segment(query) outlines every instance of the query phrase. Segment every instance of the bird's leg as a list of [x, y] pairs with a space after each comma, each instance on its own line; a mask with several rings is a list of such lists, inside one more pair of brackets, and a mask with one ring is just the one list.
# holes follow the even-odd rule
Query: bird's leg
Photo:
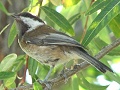
[[44, 80], [45, 81], [47, 81], [51, 74], [52, 70], [53, 70], [54, 66], [50, 66], [50, 69]]
[[69, 81], [68, 80], [67, 75], [64, 73], [69, 69], [66, 69], [66, 64], [67, 64], [66, 62], [63, 66], [63, 70], [61, 71], [60, 76], [63, 76], [65, 78], [65, 82]]
[[55, 66], [50, 66], [50, 69], [48, 73], [43, 81], [41, 80], [37, 80], [40, 82], [38, 83], [45, 84], [46, 87], [44, 87], [48, 89], [46, 90], [50, 90], [52, 85], [52, 83], [48, 81], [49, 76], [50, 76], [52, 71], [54, 67]]

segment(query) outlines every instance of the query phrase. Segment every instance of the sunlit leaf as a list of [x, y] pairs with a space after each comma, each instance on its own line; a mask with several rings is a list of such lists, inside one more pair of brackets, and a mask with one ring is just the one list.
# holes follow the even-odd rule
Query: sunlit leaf
[[62, 2], [65, 8], [66, 7], [72, 6], [76, 4], [81, 0], [62, 0]]
[[103, 28], [115, 17], [120, 13], [120, 1], [118, 0], [114, 0], [110, 2], [100, 13], [93, 21], [91, 25], [90, 25], [86, 34], [84, 38], [82, 44], [83, 42], [83, 45], [87, 46], [90, 42]]
[[53, 4], [56, 6], [63, 4], [62, 3], [62, 1], [60, 0], [50, 0], [52, 3]]
[[16, 28], [15, 21], [11, 27], [10, 32], [8, 38], [8, 46], [9, 48], [12, 44], [18, 32]]
[[46, 14], [49, 19], [50, 17], [51, 22], [52, 21], [60, 27], [63, 31], [68, 33], [70, 35], [74, 35], [74, 31], [72, 27], [69, 22], [65, 19], [65, 17], [61, 15], [61, 14], [54, 10], [48, 7], [44, 6], [40, 8], [46, 13]]
[[120, 14], [118, 15], [113, 19], [112, 20], [109, 24], [110, 27], [116, 37], [119, 38], [120, 36]]
[[15, 61], [16, 61], [17, 57], [17, 55], [15, 54], [10, 54], [8, 55], [4, 58], [0, 64], [0, 71], [7, 71], [13, 66]]
[[88, 8], [88, 12], [87, 10], [86, 15], [89, 15], [99, 10], [101, 10], [113, 0], [97, 0], [90, 8], [89, 10]]
[[29, 10], [28, 11], [35, 15], [39, 15], [38, 14], [40, 7], [40, 1], [38, 0], [31, 0], [31, 2], [29, 6]]

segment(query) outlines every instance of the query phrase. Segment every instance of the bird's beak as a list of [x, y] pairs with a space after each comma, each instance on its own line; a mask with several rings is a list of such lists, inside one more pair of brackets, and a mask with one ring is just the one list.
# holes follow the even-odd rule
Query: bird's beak
[[17, 18], [17, 15], [14, 14], [10, 16], [14, 17], [12, 18]]
[[14, 15], [10, 15], [16, 20], [20, 20], [20, 17], [18, 15], [12, 14]]

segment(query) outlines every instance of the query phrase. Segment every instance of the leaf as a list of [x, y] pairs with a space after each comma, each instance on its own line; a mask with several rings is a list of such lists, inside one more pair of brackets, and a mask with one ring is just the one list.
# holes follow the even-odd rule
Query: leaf
[[42, 85], [41, 86], [38, 82], [34, 82], [33, 85], [34, 90], [43, 90]]
[[91, 86], [89, 86], [90, 84], [85, 78], [82, 73], [78, 73], [75, 75], [77, 75], [79, 82], [80, 86], [81, 86], [87, 89], [89, 88], [90, 89], [89, 87]]
[[0, 72], [0, 80], [2, 80], [10, 78], [15, 76], [15, 72], [6, 72], [2, 71], [4, 72]]
[[81, 0], [62, 0], [64, 8], [65, 7], [69, 7], [75, 5], [76, 4]]
[[14, 22], [11, 27], [10, 32], [8, 38], [8, 46], [9, 48], [12, 44], [18, 32], [17, 31], [16, 27], [15, 22]]
[[101, 10], [113, 0], [98, 0], [94, 3], [93, 4], [90, 8], [89, 10], [88, 8], [88, 12], [87, 10], [86, 15], [89, 15], [99, 10]]
[[30, 57], [28, 62], [28, 66], [29, 74], [33, 77], [35, 74], [37, 69], [38, 63], [38, 62]]
[[69, 18], [69, 20], [68, 20], [71, 25], [73, 25], [75, 22], [76, 21], [82, 16], [80, 15], [82, 14], [78, 13]]
[[108, 55], [115, 56], [119, 56], [120, 54], [120, 46], [117, 47], [108, 53]]
[[77, 78], [76, 73], [73, 77], [72, 75], [72, 90], [79, 90], [79, 86], [78, 77]]
[[10, 24], [6, 25], [0, 32], [0, 36], [3, 32], [3, 31], [7, 29]]
[[101, 86], [92, 84], [87, 81], [82, 73], [78, 73], [77, 75], [79, 80], [80, 86], [81, 86], [88, 90], [107, 90], [105, 89], [109, 86]]
[[11, 15], [11, 12], [10, 14], [4, 6], [2, 2], [0, 2], [0, 10], [1, 10], [8, 15]]
[[62, 2], [61, 0], [60, 0], [50, 0], [53, 5], [57, 6], [63, 3]]
[[106, 75], [112, 79], [110, 80], [113, 80], [120, 84], [120, 76], [115, 73], [109, 72], [107, 72]]
[[13, 68], [13, 65], [16, 59], [17, 59], [17, 55], [13, 53], [14, 54], [10, 54], [5, 57], [0, 64], [0, 71], [8, 71], [12, 66]]
[[50, 69], [51, 68], [47, 65], [43, 65], [45, 64], [38, 63], [38, 67], [36, 75], [38, 76], [40, 80], [44, 80]]
[[24, 55], [20, 55], [16, 58], [18, 59], [14, 62], [13, 67], [15, 72], [19, 71], [23, 66], [25, 61], [25, 56]]
[[16, 77], [16, 74], [13, 74], [15, 75], [9, 78], [4, 80], [4, 87], [5, 85], [8, 89], [16, 87], [15, 81]]
[[108, 45], [107, 43], [102, 40], [98, 37], [94, 39], [96, 47], [100, 50], [104, 47]]
[[118, 0], [114, 0], [110, 2], [100, 13], [93, 21], [91, 25], [90, 25], [86, 34], [84, 38], [82, 43], [83, 43], [84, 46], [87, 46], [90, 42], [103, 28], [115, 17], [120, 13], [120, 1]]
[[52, 21], [60, 27], [63, 31], [68, 33], [70, 35], [74, 35], [74, 31], [72, 27], [68, 21], [67, 22], [66, 18], [56, 11], [48, 7], [44, 6], [40, 8], [44, 11], [48, 18], [50, 18], [51, 22]]
[[[40, 2], [42, 1], [36, 0], [31, 0], [30, 5], [29, 3], [28, 11], [35, 15], [39, 15], [38, 14], [40, 7]], [[26, 11], [26, 10], [25, 9], [25, 11]]]
[[120, 36], [120, 14], [118, 15], [113, 19], [112, 20], [109, 24], [110, 27], [116, 37], [119, 38]]

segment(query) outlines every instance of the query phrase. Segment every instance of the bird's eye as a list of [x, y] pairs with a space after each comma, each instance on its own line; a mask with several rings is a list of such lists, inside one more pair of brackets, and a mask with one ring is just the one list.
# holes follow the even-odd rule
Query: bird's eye
[[31, 43], [29, 42], [31, 41], [26, 41], [27, 44]]

